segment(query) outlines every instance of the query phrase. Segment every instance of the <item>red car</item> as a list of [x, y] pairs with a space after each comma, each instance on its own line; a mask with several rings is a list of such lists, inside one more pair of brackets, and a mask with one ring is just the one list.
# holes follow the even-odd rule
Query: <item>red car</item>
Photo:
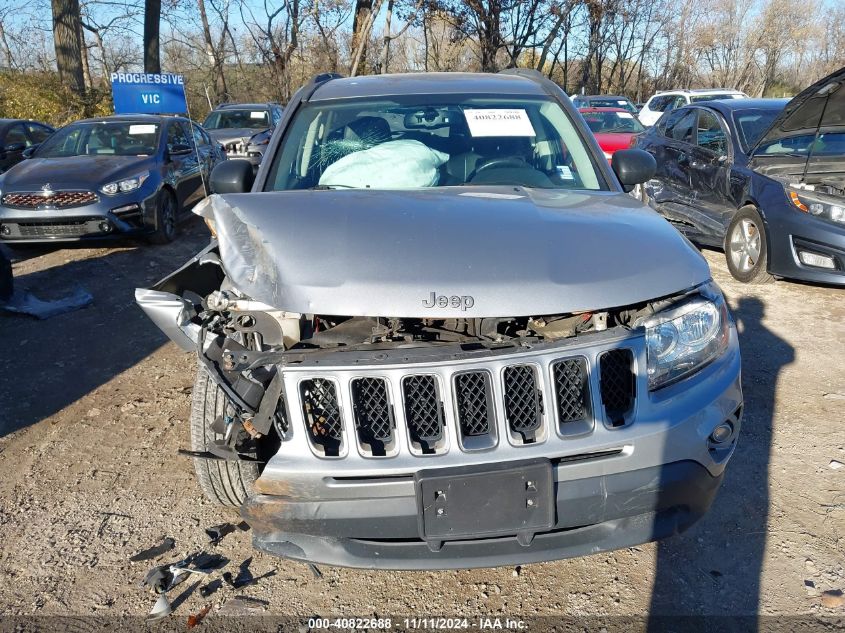
[[579, 111], [596, 138], [606, 158], [610, 161], [614, 152], [620, 149], [629, 149], [633, 137], [645, 129], [635, 116], [623, 108], [581, 108]]

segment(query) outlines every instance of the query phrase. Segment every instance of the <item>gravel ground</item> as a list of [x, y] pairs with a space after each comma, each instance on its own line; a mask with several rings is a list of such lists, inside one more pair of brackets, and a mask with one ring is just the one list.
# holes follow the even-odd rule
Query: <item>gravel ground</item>
[[133, 289], [163, 277], [207, 242], [205, 227], [194, 221], [177, 242], [164, 248], [132, 243], [115, 248], [30, 249], [13, 254], [16, 284], [44, 298], [58, 298], [83, 285], [95, 296], [90, 307], [43, 321], [0, 314], [0, 615], [146, 615], [155, 598], [138, 586], [152, 562], [131, 563], [127, 558], [168, 535], [177, 547], [158, 561], [166, 563], [203, 548], [229, 557], [232, 572], [249, 556], [253, 575], [274, 574], [239, 592], [225, 586], [206, 600], [186, 582], [175, 611], [181, 619], [211, 603], [215, 610], [240, 593], [268, 601], [263, 613], [307, 616], [440, 615], [483, 616], [695, 614], [736, 615], [753, 613], [845, 617], [845, 601], [835, 591], [845, 589], [845, 471], [845, 415], [845, 303], [842, 290], [782, 282], [760, 287], [745, 287], [729, 279], [721, 253], [705, 253], [733, 308], [741, 333], [746, 411], [743, 434], [712, 512], [685, 534], [660, 543], [576, 559], [516, 568], [438, 572], [378, 572], [325, 568], [317, 579], [306, 566], [252, 551], [249, 532], [232, 533], [210, 550], [202, 528], [238, 517], [211, 505], [201, 497], [189, 460], [175, 454], [188, 444], [187, 422], [195, 360], [166, 340], [133, 303]]

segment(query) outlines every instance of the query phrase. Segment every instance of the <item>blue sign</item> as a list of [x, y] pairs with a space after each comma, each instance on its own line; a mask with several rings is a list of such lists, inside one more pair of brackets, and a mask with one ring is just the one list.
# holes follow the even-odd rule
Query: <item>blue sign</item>
[[184, 88], [184, 80], [182, 75], [171, 74], [125, 73], [111, 73], [114, 108], [115, 114], [182, 114], [188, 112]]

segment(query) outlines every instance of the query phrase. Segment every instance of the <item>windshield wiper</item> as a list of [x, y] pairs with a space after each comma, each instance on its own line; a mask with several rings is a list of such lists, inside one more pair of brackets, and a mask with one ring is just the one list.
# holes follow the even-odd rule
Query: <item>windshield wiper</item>
[[319, 184], [309, 188], [309, 190], [331, 190], [336, 188], [359, 189], [369, 188], [369, 186], [365, 187], [358, 187], [350, 185], [340, 184]]

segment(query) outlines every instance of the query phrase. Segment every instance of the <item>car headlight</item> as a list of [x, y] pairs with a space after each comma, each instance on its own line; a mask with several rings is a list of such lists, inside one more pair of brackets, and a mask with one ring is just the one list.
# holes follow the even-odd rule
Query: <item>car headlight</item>
[[724, 353], [728, 345], [730, 320], [724, 298], [715, 290], [710, 296], [700, 296], [649, 317], [642, 322], [646, 329], [647, 369], [649, 389], [654, 390], [671, 384], [696, 372]]
[[805, 213], [840, 223], [845, 223], [845, 201], [816, 192], [805, 190], [788, 189], [787, 192], [790, 199], [795, 208]]
[[123, 193], [132, 191], [138, 189], [149, 176], [149, 173], [139, 174], [139, 175], [106, 184], [100, 188], [101, 192], [107, 195], [114, 195], [118, 193]]

